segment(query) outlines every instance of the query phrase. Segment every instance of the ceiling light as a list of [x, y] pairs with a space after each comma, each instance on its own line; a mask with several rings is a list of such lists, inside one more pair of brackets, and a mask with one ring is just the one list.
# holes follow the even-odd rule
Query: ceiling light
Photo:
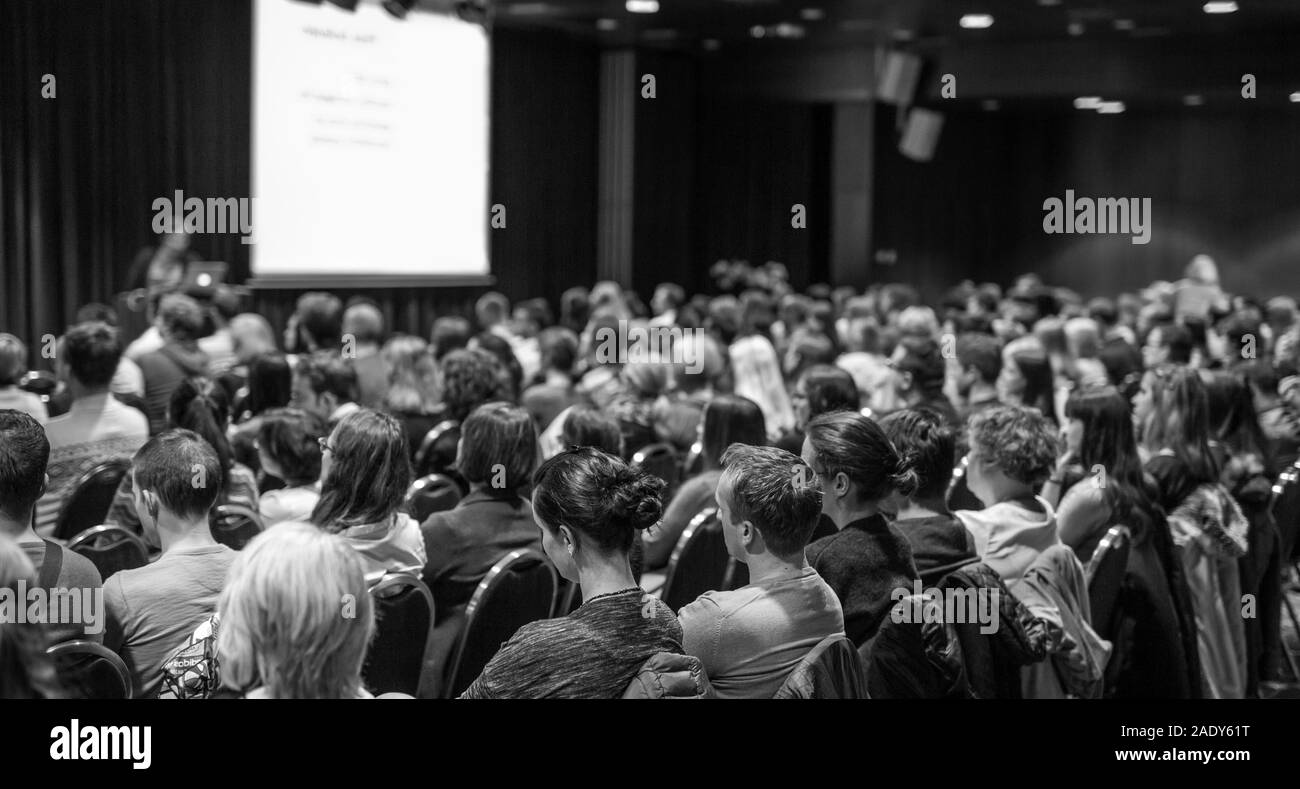
[[962, 28], [969, 29], [985, 29], [991, 27], [995, 21], [991, 14], [978, 13], [980, 14], [966, 14], [961, 17], [959, 23]]
[[1081, 36], [1084, 32], [1084, 26], [1082, 22], [1074, 21], [1069, 23], [1067, 30], [1071, 36]]
[[1098, 114], [1116, 114], [1124, 112], [1125, 106], [1122, 101], [1103, 101], [1097, 108]]
[[1078, 109], [1095, 110], [1101, 105], [1102, 101], [1101, 97], [1097, 96], [1086, 96], [1074, 99], [1074, 107]]
[[1289, 97], [1290, 101], [1294, 103], [1300, 103], [1300, 92], [1292, 92]]
[[1203, 5], [1204, 12], [1208, 14], [1223, 14], [1237, 12], [1238, 6], [1235, 0], [1212, 0]]
[[1202, 96], [1195, 94], [1185, 95], [1183, 101], [1186, 106], [1200, 106], [1204, 103]]
[[601, 18], [596, 21], [595, 25], [598, 30], [606, 32], [616, 30], [618, 27], [618, 20], [607, 18]]
[[823, 10], [819, 8], [805, 8], [801, 10], [800, 17], [806, 21], [818, 21], [824, 18], [825, 15]]
[[629, 13], [651, 14], [659, 12], [659, 4], [658, 0], [626, 0], [625, 7]]
[[796, 39], [803, 38], [805, 33], [805, 28], [800, 25], [782, 22], [776, 25], [773, 31], [775, 36], [781, 38]]
[[755, 25], [750, 28], [750, 35], [755, 38], [763, 38], [766, 34], [766, 29], [761, 25]]

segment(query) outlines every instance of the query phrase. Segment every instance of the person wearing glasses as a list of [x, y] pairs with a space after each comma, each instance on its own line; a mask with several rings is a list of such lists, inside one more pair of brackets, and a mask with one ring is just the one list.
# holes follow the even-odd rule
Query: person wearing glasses
[[426, 562], [425, 544], [418, 523], [400, 509], [413, 477], [402, 424], [391, 416], [362, 407], [342, 418], [329, 435], [318, 440], [321, 451], [320, 495], [309, 521], [327, 532], [339, 534], [362, 556], [368, 582], [374, 582], [390, 571], [421, 572]]

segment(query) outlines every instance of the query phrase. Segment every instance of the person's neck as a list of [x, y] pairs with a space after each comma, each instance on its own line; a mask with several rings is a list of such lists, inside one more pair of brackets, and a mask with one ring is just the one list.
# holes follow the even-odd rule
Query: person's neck
[[1029, 486], [1017, 483], [1016, 485], [1006, 487], [1000, 490], [995, 492], [995, 504], [1010, 503], [1022, 503], [1036, 499], [1037, 493], [1033, 488]]
[[482, 482], [471, 482], [469, 486], [470, 495], [483, 495], [501, 498], [512, 498], [510, 492], [494, 488], [486, 481]]
[[36, 533], [32, 525], [32, 513], [30, 512], [12, 517], [0, 511], [0, 535], [6, 535], [18, 542], [35, 542], [41, 539]]
[[109, 394], [109, 388], [107, 385], [103, 386], [90, 387], [82, 384], [73, 377], [69, 382], [69, 390], [74, 401], [91, 398], [105, 396]]
[[616, 559], [608, 557], [600, 557], [588, 563], [579, 563], [579, 579], [584, 602], [598, 596], [627, 590], [638, 586], [633, 574], [627, 557], [623, 556]]
[[914, 499], [909, 501], [897, 512], [896, 521], [909, 520], [948, 516], [950, 513], [942, 499]]
[[165, 554], [173, 551], [209, 547], [218, 545], [212, 536], [206, 516], [187, 521], [174, 518], [165, 513], [161, 513], [158, 528], [161, 550]]
[[868, 503], [838, 510], [832, 513], [827, 513], [835, 524], [838, 529], [842, 529], [852, 523], [876, 516], [880, 509], [877, 503]]
[[998, 397], [996, 386], [982, 381], [973, 383], [967, 395], [967, 402], [970, 404], [981, 404], [989, 402], [997, 401]]
[[799, 550], [795, 555], [787, 557], [781, 557], [766, 551], [760, 553], [747, 556], [746, 561], [749, 571], [750, 583], [754, 583], [787, 576], [801, 572], [808, 566], [804, 550]]

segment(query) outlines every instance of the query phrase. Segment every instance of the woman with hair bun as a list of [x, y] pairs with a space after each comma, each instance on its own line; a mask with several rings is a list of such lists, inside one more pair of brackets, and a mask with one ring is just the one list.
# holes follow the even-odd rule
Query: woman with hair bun
[[592, 448], [577, 448], [560, 453], [543, 464], [533, 475], [532, 511], [540, 529], [543, 549], [564, 578], [581, 586], [583, 605], [566, 617], [533, 622], [519, 629], [501, 648], [461, 698], [619, 698], [648, 659], [659, 652], [682, 654], [682, 629], [672, 611], [658, 599], [648, 596], [635, 582], [629, 558], [635, 533], [656, 524], [662, 516], [661, 494], [664, 483], [610, 455]]
[[903, 459], [875, 421], [856, 412], [846, 411], [820, 415], [808, 423], [802, 454], [803, 462], [813, 471], [821, 485], [823, 517], [832, 520], [838, 532], [809, 543], [806, 553], [808, 561], [837, 594], [844, 612], [846, 634], [859, 646], [874, 636], [894, 602], [892, 592], [898, 588], [912, 589], [919, 576], [908, 541], [882, 514], [882, 504], [895, 493], [908, 498], [917, 488], [918, 476]]

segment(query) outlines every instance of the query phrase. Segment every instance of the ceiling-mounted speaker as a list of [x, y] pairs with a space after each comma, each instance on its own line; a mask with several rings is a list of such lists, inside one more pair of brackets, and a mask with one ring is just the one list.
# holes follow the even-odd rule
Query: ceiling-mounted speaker
[[899, 144], [899, 152], [914, 161], [927, 162], [932, 159], [938, 143], [944, 120], [943, 114], [932, 110], [916, 107], [909, 111]]
[[912, 104], [921, 74], [923, 62], [919, 56], [897, 51], [888, 51], [880, 58], [876, 86], [876, 97], [878, 101], [901, 106], [908, 106]]

